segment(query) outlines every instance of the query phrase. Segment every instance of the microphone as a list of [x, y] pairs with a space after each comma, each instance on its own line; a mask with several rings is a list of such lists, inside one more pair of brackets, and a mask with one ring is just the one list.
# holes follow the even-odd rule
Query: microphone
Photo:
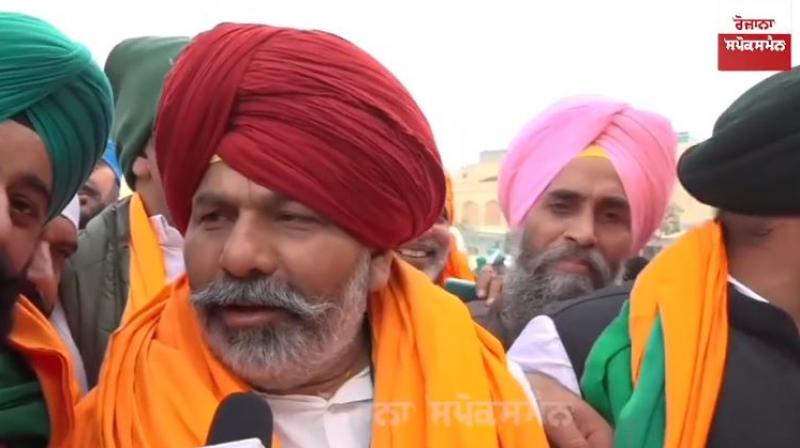
[[206, 444], [207, 447], [225, 448], [272, 448], [273, 418], [271, 410], [266, 401], [254, 393], [235, 393], [225, 397], [217, 409], [211, 424]]

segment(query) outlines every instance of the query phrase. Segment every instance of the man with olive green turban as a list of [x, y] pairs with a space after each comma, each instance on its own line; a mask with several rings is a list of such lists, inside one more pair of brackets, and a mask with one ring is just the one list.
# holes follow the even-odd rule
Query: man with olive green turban
[[52, 329], [44, 315], [20, 293], [27, 290], [24, 275], [46, 222], [60, 214], [89, 174], [104, 149], [112, 121], [112, 96], [108, 81], [86, 48], [72, 41], [51, 25], [33, 17], [11, 13], [0, 13], [0, 445], [19, 447], [66, 446], [74, 420], [73, 406], [77, 400], [77, 383], [68, 351], [59, 340], [50, 338]]
[[[137, 309], [165, 286], [184, 273], [182, 236], [171, 224], [171, 219], [165, 203], [151, 136], [164, 79], [178, 54], [190, 39], [181, 37], [138, 37], [125, 40], [113, 48], [105, 64], [105, 72], [109, 79], [115, 96], [114, 125], [111, 134], [126, 181], [135, 193], [110, 205], [88, 222], [80, 236], [77, 250], [63, 274], [60, 295], [71, 330], [85, 363], [89, 387], [93, 386], [96, 381], [110, 335], [121, 323], [124, 315]], [[129, 297], [137, 297], [138, 301], [129, 301]]]

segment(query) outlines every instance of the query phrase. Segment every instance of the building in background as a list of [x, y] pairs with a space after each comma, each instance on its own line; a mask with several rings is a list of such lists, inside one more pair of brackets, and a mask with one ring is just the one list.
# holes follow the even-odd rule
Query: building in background
[[[709, 207], [696, 201], [681, 185], [677, 183], [670, 206], [664, 219], [662, 226], [642, 253], [646, 257], [651, 258], [661, 250], [675, 240], [687, 230], [713, 217], [713, 210]], [[679, 157], [692, 146], [698, 142], [687, 133], [678, 133], [678, 153]]]
[[[498, 249], [507, 253], [511, 248], [511, 240], [508, 234], [508, 228], [497, 200], [498, 176], [505, 153], [504, 149], [481, 152], [478, 163], [464, 167], [453, 175], [453, 184], [455, 200], [455, 223], [463, 238], [468, 252], [473, 260], [478, 256], [489, 256]], [[673, 199], [663, 225], [649, 246], [645, 250], [644, 256], [652, 256], [688, 229], [712, 217], [712, 210], [694, 199], [678, 184], [673, 195]], [[678, 135], [678, 152], [679, 156], [696, 142], [688, 133], [683, 132]]]
[[486, 256], [497, 250], [507, 252], [509, 248], [508, 235], [508, 226], [504, 218], [497, 199], [498, 181], [498, 175], [505, 153], [504, 149], [494, 151], [485, 151], [480, 154], [478, 163], [463, 168], [456, 172], [453, 178], [453, 187], [455, 203], [455, 223], [464, 239], [467, 251], [472, 261], [479, 256]]
[[[678, 184], [673, 195], [673, 205], [677, 206], [680, 210], [678, 214], [680, 218], [680, 228], [684, 231], [705, 221], [713, 216], [713, 210], [709, 207], [700, 203], [690, 196], [682, 186]], [[693, 138], [687, 133], [679, 133], [678, 153], [679, 157], [688, 149], [699, 142]]]

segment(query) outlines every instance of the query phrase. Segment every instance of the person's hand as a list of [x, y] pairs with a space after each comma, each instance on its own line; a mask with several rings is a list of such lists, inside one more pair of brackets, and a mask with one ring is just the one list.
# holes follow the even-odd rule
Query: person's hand
[[610, 425], [587, 403], [549, 376], [539, 373], [527, 373], [527, 377], [533, 389], [540, 407], [544, 429], [549, 440], [554, 448], [613, 448], [613, 431]]
[[482, 268], [477, 277], [476, 284], [476, 294], [479, 300], [485, 300], [488, 306], [492, 306], [496, 301], [502, 297], [503, 289], [503, 267], [493, 266], [487, 265]]

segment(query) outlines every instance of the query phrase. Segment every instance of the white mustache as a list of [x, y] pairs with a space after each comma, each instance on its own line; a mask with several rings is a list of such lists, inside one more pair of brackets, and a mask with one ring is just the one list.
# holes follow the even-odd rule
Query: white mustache
[[267, 277], [243, 280], [230, 278], [215, 281], [192, 295], [192, 302], [195, 306], [207, 309], [211, 309], [229, 306], [275, 307], [283, 309], [300, 317], [305, 320], [315, 320], [321, 318], [329, 310], [335, 306], [331, 302], [320, 300], [311, 300], [285, 282]]

